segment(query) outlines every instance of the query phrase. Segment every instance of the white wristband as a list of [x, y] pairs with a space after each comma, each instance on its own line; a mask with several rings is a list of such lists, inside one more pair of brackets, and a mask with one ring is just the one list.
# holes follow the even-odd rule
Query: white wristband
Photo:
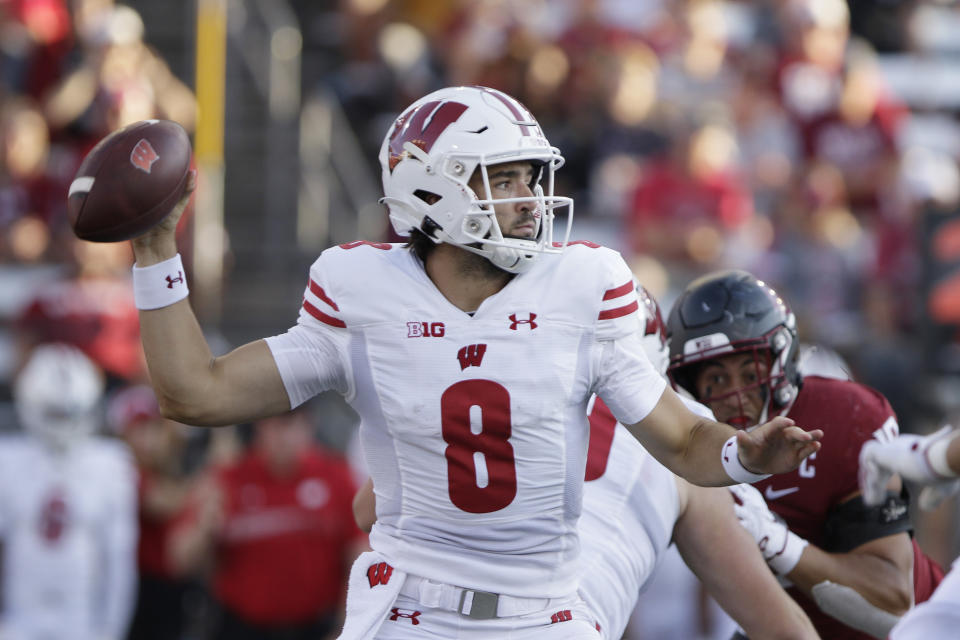
[[141, 310], [152, 310], [169, 306], [187, 297], [189, 292], [183, 270], [181, 257], [179, 253], [172, 258], [143, 268], [133, 265], [133, 285], [135, 306]]
[[790, 573], [799, 561], [805, 547], [809, 544], [807, 540], [788, 530], [783, 543], [783, 548], [778, 550], [772, 549], [761, 549], [771, 569], [777, 574], [781, 576], [785, 576]]
[[744, 467], [739, 459], [736, 435], [732, 435], [724, 444], [721, 450], [721, 460], [724, 470], [731, 479], [738, 483], [746, 483], [750, 484], [764, 479], [770, 476], [770, 474], [758, 474], [751, 472]]

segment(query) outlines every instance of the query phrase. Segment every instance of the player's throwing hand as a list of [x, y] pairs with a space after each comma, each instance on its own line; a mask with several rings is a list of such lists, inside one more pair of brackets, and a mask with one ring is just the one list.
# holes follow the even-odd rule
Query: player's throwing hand
[[757, 473], [781, 473], [792, 471], [807, 457], [820, 449], [824, 431], [818, 429], [807, 431], [795, 425], [794, 421], [780, 415], [750, 431], [742, 430], [736, 433], [740, 460], [747, 469]]

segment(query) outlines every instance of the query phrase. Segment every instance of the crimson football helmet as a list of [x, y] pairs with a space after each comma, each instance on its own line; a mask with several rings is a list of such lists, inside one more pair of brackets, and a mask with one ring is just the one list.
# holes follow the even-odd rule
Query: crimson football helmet
[[666, 376], [669, 358], [669, 349], [667, 341], [667, 332], [659, 304], [643, 285], [637, 282], [635, 289], [640, 302], [638, 311], [642, 328], [641, 340], [644, 350], [651, 362], [659, 373]]
[[717, 397], [701, 398], [697, 396], [694, 378], [698, 365], [715, 358], [738, 352], [753, 352], [755, 363], [765, 358], [770, 367], [767, 376], [759, 376], [756, 385], [764, 391], [765, 407], [760, 422], [764, 422], [790, 404], [796, 397], [800, 377], [797, 368], [798, 343], [795, 317], [781, 297], [770, 287], [746, 271], [730, 270], [702, 276], [689, 284], [672, 307], [667, 324], [670, 356], [668, 374], [673, 383], [691, 393], [695, 399], [705, 404], [755, 387], [742, 388]]
[[97, 367], [81, 350], [66, 344], [52, 343], [37, 346], [14, 382], [13, 396], [16, 413], [23, 428], [56, 449], [62, 450], [95, 431], [99, 425], [99, 405], [104, 389], [104, 377]]
[[[568, 240], [573, 213], [573, 199], [553, 195], [554, 173], [565, 162], [559, 150], [549, 144], [536, 120], [520, 102], [496, 89], [475, 86], [445, 88], [431, 93], [412, 104], [396, 120], [384, 138], [379, 155], [385, 197], [380, 201], [388, 206], [390, 219], [397, 234], [405, 236], [418, 229], [435, 243], [446, 242], [485, 257], [498, 267], [513, 274], [527, 270], [541, 253], [561, 251]], [[528, 160], [538, 169], [531, 188], [534, 197], [492, 200], [487, 169], [493, 164]], [[504, 238], [495, 216], [494, 204], [529, 201], [534, 212], [536, 231], [532, 239]], [[555, 243], [553, 231], [554, 209], [566, 206], [567, 212], [566, 229], [562, 241]], [[467, 184], [478, 169], [481, 173], [486, 193], [477, 195]]]

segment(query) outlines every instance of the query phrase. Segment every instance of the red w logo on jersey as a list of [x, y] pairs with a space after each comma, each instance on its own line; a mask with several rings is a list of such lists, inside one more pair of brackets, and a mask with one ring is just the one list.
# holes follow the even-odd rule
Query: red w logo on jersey
[[159, 156], [147, 139], [140, 139], [131, 152], [130, 157], [131, 164], [136, 168], [149, 174], [151, 172], [152, 164], [158, 160]]
[[379, 585], [387, 585], [392, 575], [393, 567], [385, 562], [381, 562], [379, 563], [373, 564], [368, 568], [367, 575], [370, 586], [372, 588]]
[[410, 142], [428, 154], [440, 135], [467, 110], [467, 105], [458, 102], [446, 101], [431, 101], [413, 108], [399, 117], [390, 136], [389, 146], [390, 150], [389, 163], [391, 171], [409, 152], [404, 149], [405, 143]]
[[467, 367], [474, 366], [480, 367], [487, 347], [486, 344], [475, 344], [463, 347], [458, 352], [457, 356], [462, 370], [465, 370]]

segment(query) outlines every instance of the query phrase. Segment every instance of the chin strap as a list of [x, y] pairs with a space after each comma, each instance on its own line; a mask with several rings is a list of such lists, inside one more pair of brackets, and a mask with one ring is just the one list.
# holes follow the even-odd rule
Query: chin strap
[[811, 591], [817, 605], [825, 613], [851, 627], [881, 640], [887, 638], [892, 628], [899, 621], [899, 617], [872, 605], [860, 593], [849, 587], [826, 580], [813, 586]]

